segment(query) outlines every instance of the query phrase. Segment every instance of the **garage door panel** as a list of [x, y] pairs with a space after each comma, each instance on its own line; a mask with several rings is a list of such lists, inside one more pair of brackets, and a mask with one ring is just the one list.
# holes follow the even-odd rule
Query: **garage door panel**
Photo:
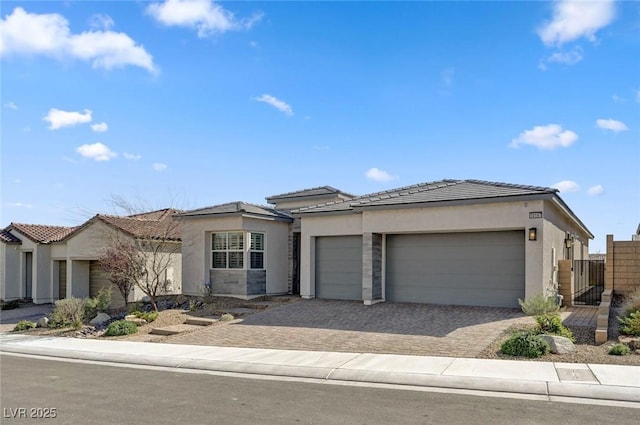
[[102, 288], [108, 289], [111, 288], [111, 308], [117, 308], [124, 307], [126, 304], [122, 295], [116, 286], [112, 284], [109, 273], [103, 269], [98, 261], [90, 261], [90, 296], [95, 297]]
[[497, 232], [433, 234], [387, 235], [386, 298], [390, 301], [513, 307], [518, 307], [517, 298], [524, 298], [524, 235], [522, 231]]
[[336, 299], [362, 300], [362, 241], [361, 236], [341, 236], [337, 237], [316, 237], [316, 298]]

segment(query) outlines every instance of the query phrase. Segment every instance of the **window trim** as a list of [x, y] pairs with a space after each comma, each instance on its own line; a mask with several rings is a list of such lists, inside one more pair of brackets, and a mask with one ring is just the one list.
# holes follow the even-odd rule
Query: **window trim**
[[[209, 268], [212, 270], [266, 270], [266, 231], [230, 230], [228, 231], [214, 231], [210, 232], [209, 259]], [[239, 249], [230, 249], [230, 234], [241, 234], [242, 247]], [[229, 267], [230, 263], [229, 253], [241, 253], [242, 267]], [[252, 267], [251, 260], [252, 253], [262, 253], [262, 267]], [[262, 235], [262, 249], [252, 249], [252, 234]], [[215, 267], [215, 262], [214, 257], [215, 253], [225, 253], [225, 267]], [[215, 249], [215, 244], [214, 240], [216, 235], [220, 235], [225, 234], [224, 249]]]

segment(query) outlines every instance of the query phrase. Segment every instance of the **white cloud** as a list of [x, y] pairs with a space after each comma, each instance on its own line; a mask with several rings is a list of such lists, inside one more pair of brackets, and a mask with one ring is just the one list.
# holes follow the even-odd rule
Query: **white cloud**
[[102, 14], [93, 14], [89, 20], [89, 24], [91, 28], [108, 30], [113, 27], [115, 23], [112, 18], [108, 15]]
[[268, 94], [264, 94], [259, 97], [255, 97], [254, 100], [266, 103], [270, 105], [284, 113], [290, 116], [294, 115], [293, 111], [290, 105], [283, 101], [278, 99], [275, 97]]
[[599, 128], [616, 132], [628, 131], [628, 127], [622, 122], [617, 120], [611, 119], [597, 119], [596, 124]]
[[510, 146], [516, 148], [522, 145], [530, 145], [538, 147], [540, 149], [554, 149], [560, 147], [567, 147], [574, 143], [578, 139], [578, 135], [572, 131], [563, 129], [560, 125], [554, 124], [550, 124], [543, 126], [535, 126], [533, 129], [522, 132], [517, 138], [512, 140]]
[[553, 7], [553, 19], [544, 23], [538, 30], [538, 34], [543, 42], [547, 45], [561, 45], [567, 42], [573, 41], [583, 37], [591, 41], [596, 41], [595, 33], [599, 30], [605, 27], [611, 23], [615, 17], [615, 0], [582, 1], [570, 0], [561, 0], [556, 2]]
[[249, 29], [263, 17], [262, 13], [255, 14], [248, 18], [239, 20], [235, 17], [233, 13], [225, 9], [211, 0], [167, 0], [162, 3], [152, 3], [147, 7], [146, 12], [163, 25], [168, 26], [178, 26], [190, 28], [197, 30], [198, 37], [203, 38], [216, 34], [234, 30]]
[[557, 189], [561, 192], [575, 192], [579, 191], [580, 187], [579, 186], [575, 181], [569, 180], [563, 180], [552, 185], [551, 187]]
[[578, 45], [574, 49], [565, 52], [561, 51], [555, 52], [548, 57], [546, 61], [549, 63], [559, 63], [567, 65], [574, 65], [580, 62], [583, 58], [583, 50]]
[[635, 96], [636, 102], [640, 103], [640, 88], [637, 90], [636, 91]]
[[398, 179], [398, 176], [392, 175], [386, 171], [373, 167], [366, 171], [365, 175], [368, 179], [379, 182], [387, 182]]
[[618, 104], [619, 103], [623, 103], [627, 101], [628, 100], [622, 97], [617, 95], [618, 94], [613, 94], [612, 96], [612, 100], [613, 102]]
[[95, 30], [87, 31], [77, 34], [72, 34], [67, 20], [61, 14], [34, 14], [26, 12], [23, 8], [18, 7], [4, 19], [0, 19], [0, 57], [14, 55], [43, 55], [59, 60], [70, 58], [91, 62], [93, 67], [108, 69], [123, 67], [129, 65], [141, 67], [151, 72], [156, 72], [152, 56], [140, 45], [124, 33], [105, 30]]
[[32, 204], [20, 202], [10, 202], [6, 204], [10, 207], [21, 208], [32, 208], [33, 206]]
[[141, 155], [137, 154], [133, 154], [125, 152], [126, 153], [123, 153], [124, 158], [128, 160], [137, 160], [141, 159]]
[[163, 163], [153, 163], [152, 166], [155, 171], [163, 171], [167, 169], [167, 165]]
[[597, 185], [590, 187], [587, 191], [588, 194], [592, 196], [596, 196], [601, 194], [605, 191], [604, 190], [602, 185]]
[[48, 128], [52, 130], [64, 127], [74, 126], [78, 124], [91, 122], [92, 118], [92, 110], [85, 109], [83, 112], [65, 111], [54, 108], [52, 108], [44, 118], [43, 116], [43, 120], [49, 122], [50, 124]]
[[100, 123], [92, 124], [91, 127], [92, 131], [97, 132], [105, 132], [108, 130], [108, 126], [106, 122], [102, 122]]
[[92, 144], [87, 144], [80, 146], [75, 150], [84, 157], [92, 159], [96, 161], [108, 161], [116, 157], [118, 153], [111, 151], [109, 147], [99, 142]]
[[17, 105], [13, 102], [9, 101], [11, 102], [8, 102], [3, 105], [4, 107], [9, 109], [16, 110], [18, 109]]

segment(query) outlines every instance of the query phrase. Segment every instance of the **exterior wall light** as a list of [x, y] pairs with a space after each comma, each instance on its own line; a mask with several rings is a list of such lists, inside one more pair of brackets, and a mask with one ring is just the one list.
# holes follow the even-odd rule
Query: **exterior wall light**
[[533, 241], [537, 240], [537, 228], [533, 227], [531, 228], [529, 228], [528, 239], [529, 241]]

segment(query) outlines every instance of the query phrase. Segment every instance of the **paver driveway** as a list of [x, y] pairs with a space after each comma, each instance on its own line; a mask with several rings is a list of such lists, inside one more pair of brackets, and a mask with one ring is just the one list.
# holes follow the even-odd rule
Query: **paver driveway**
[[359, 302], [318, 300], [302, 300], [263, 311], [233, 322], [221, 323], [189, 333], [169, 337], [161, 341], [170, 343], [224, 346], [350, 352], [358, 352], [473, 357], [510, 326], [517, 323], [531, 323], [532, 318], [524, 317], [518, 309], [387, 303], [366, 306]]

